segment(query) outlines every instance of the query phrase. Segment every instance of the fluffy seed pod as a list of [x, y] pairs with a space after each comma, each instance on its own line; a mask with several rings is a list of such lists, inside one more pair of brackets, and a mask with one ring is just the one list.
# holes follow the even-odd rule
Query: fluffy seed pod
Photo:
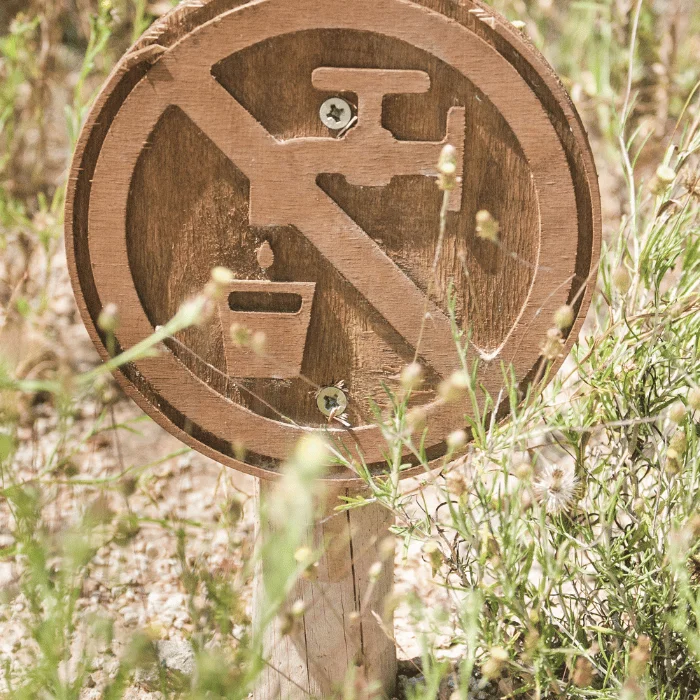
[[564, 343], [561, 331], [557, 328], [550, 328], [547, 332], [546, 338], [541, 347], [542, 356], [547, 360], [552, 361], [560, 357]]
[[562, 331], [563, 331], [571, 327], [574, 321], [574, 311], [572, 307], [568, 305], [563, 305], [554, 313], [554, 322], [556, 327]]
[[682, 401], [675, 401], [669, 409], [668, 415], [669, 419], [674, 423], [679, 424], [685, 419], [687, 412], [686, 407]]
[[99, 314], [97, 321], [98, 328], [106, 333], [114, 333], [118, 327], [119, 321], [118, 309], [116, 305], [112, 303], [107, 303]]
[[696, 411], [700, 410], [700, 387], [694, 387], [689, 390], [687, 397], [688, 404], [693, 411]]
[[676, 179], [676, 173], [670, 166], [662, 165], [658, 167], [654, 176], [650, 182], [650, 189], [653, 194], [661, 196]]
[[626, 267], [624, 265], [620, 265], [612, 273], [612, 282], [613, 288], [620, 294], [625, 296], [631, 287], [632, 281], [630, 274]]
[[481, 668], [482, 674], [486, 679], [491, 680], [498, 678], [501, 674], [505, 665], [509, 659], [508, 651], [502, 647], [497, 646], [490, 649], [488, 657]]
[[403, 368], [400, 376], [400, 380], [403, 388], [407, 391], [414, 389], [422, 382], [422, 374], [423, 372], [420, 363], [416, 362], [411, 362]]
[[479, 210], [476, 215], [476, 234], [481, 239], [493, 242], [497, 242], [499, 237], [500, 225], [498, 221], [493, 217], [491, 213], [486, 210]]
[[439, 175], [438, 180], [438, 187], [444, 191], [449, 191], [454, 190], [458, 183], [457, 166], [457, 151], [454, 146], [447, 144], [442, 150], [439, 159], [437, 167]]
[[447, 445], [450, 450], [458, 450], [462, 448], [466, 445], [468, 438], [466, 431], [462, 430], [456, 430], [449, 434], [446, 441]]

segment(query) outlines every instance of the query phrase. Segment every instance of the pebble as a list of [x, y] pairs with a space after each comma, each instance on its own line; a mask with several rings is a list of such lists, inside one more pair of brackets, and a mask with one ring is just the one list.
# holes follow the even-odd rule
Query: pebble
[[193, 675], [195, 668], [195, 660], [194, 651], [191, 644], [187, 641], [161, 640], [155, 643], [160, 663], [168, 669], [178, 671], [188, 676]]
[[133, 607], [127, 606], [121, 610], [121, 614], [123, 623], [127, 626], [133, 626], [137, 624], [139, 620], [139, 614]]
[[14, 581], [15, 577], [15, 567], [14, 562], [0, 561], [0, 589], [4, 588], [8, 586]]

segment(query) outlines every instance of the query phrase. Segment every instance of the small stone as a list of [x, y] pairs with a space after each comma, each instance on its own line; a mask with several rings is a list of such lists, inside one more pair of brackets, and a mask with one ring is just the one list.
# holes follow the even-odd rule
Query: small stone
[[185, 606], [186, 602], [185, 595], [177, 593], [168, 597], [163, 606], [165, 610], [176, 610]]
[[0, 589], [3, 589], [8, 586], [14, 581], [15, 577], [14, 564], [11, 562], [0, 562]]
[[129, 626], [133, 626], [137, 624], [139, 620], [139, 613], [132, 607], [128, 606], [122, 609], [122, 618], [124, 625]]
[[165, 640], [161, 640], [155, 643], [160, 664], [170, 670], [177, 671], [187, 676], [191, 676], [194, 672], [195, 668], [195, 662], [194, 651], [190, 643], [186, 641]]

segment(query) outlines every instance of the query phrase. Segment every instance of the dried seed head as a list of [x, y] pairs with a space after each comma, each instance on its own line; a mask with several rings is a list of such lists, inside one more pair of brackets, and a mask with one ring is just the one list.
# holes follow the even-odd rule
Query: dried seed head
[[548, 513], [556, 515], [570, 510], [576, 499], [579, 482], [573, 468], [563, 465], [548, 465], [544, 468], [534, 484], [534, 491], [535, 495], [545, 508]]
[[321, 435], [317, 434], [308, 434], [299, 440], [295, 448], [294, 455], [295, 462], [299, 465], [303, 465], [304, 469], [308, 469], [312, 472], [321, 470], [328, 465], [331, 456], [329, 445]]
[[417, 362], [412, 362], [405, 366], [401, 372], [400, 379], [403, 389], [409, 391], [417, 387], [422, 381], [422, 375], [423, 371], [421, 365]]
[[246, 457], [247, 453], [247, 449], [244, 442], [239, 440], [234, 440], [231, 444], [233, 452], [235, 458], [240, 461], [244, 461]]
[[467, 490], [467, 484], [464, 475], [459, 471], [453, 471], [446, 475], [446, 487], [448, 492], [460, 498]]
[[208, 304], [209, 297], [205, 294], [185, 301], [178, 310], [177, 314], [181, 322], [186, 326], [197, 325], [203, 323], [208, 317], [213, 310], [213, 305]]
[[524, 481], [530, 479], [533, 472], [532, 467], [530, 463], [526, 461], [521, 461], [514, 466], [513, 472], [515, 476], [519, 479]]
[[447, 445], [449, 449], [454, 451], [462, 448], [467, 444], [468, 436], [465, 430], [456, 430], [448, 435], [447, 440]]
[[106, 495], [100, 494], [93, 502], [89, 504], [85, 512], [85, 520], [91, 526], [107, 524], [112, 521], [116, 514], [112, 508]]
[[459, 370], [454, 372], [449, 378], [440, 383], [438, 390], [439, 396], [446, 401], [454, 401], [460, 399], [471, 387], [471, 377], [465, 370]]
[[669, 446], [676, 451], [679, 455], [683, 455], [686, 451], [688, 446], [688, 441], [685, 429], [679, 428], [672, 436], [669, 442]]
[[222, 507], [222, 516], [227, 524], [232, 525], [239, 522], [244, 513], [244, 502], [242, 498], [239, 494], [234, 493], [224, 504]]
[[590, 661], [583, 657], [579, 657], [577, 660], [574, 671], [572, 675], [572, 682], [578, 687], [582, 688], [590, 686], [593, 680], [593, 667]]
[[688, 194], [696, 198], [700, 198], [700, 170], [695, 171], [691, 170], [686, 172], [685, 176], [683, 179], [683, 185]]
[[691, 538], [695, 540], [700, 536], [700, 513], [696, 513], [696, 514], [689, 518], [684, 527], [685, 530], [690, 534]]
[[478, 237], [484, 240], [494, 242], [498, 241], [500, 226], [499, 222], [493, 217], [491, 213], [486, 210], [479, 210], [476, 215], [476, 232]]
[[395, 537], [391, 536], [387, 536], [379, 542], [378, 549], [380, 556], [382, 560], [393, 559], [395, 553], [396, 545], [396, 541]]
[[481, 670], [484, 677], [489, 680], [492, 680], [500, 676], [505, 665], [509, 659], [508, 651], [501, 646], [491, 647], [488, 657], [482, 666]]
[[650, 182], [650, 189], [653, 194], [661, 196], [676, 179], [676, 173], [669, 165], [662, 165], [658, 167], [654, 176]]
[[225, 287], [231, 283], [235, 278], [233, 272], [224, 267], [214, 267], [210, 274], [210, 279], [203, 290], [203, 294], [209, 301], [218, 301], [224, 298], [225, 294]]
[[554, 315], [554, 322], [556, 327], [562, 331], [563, 331], [571, 327], [574, 321], [574, 311], [572, 307], [568, 305], [561, 305]]
[[636, 645], [630, 653], [629, 673], [630, 677], [637, 679], [643, 676], [650, 658], [651, 643], [650, 638], [646, 635], [640, 635]]
[[118, 309], [116, 305], [112, 303], [109, 303], [104, 306], [99, 315], [97, 321], [98, 326], [103, 332], [111, 334], [115, 332], [119, 324], [119, 320]]
[[561, 356], [564, 343], [561, 331], [557, 328], [550, 328], [547, 332], [546, 338], [541, 347], [541, 355], [547, 360], [551, 361], [555, 360]]
[[381, 561], [375, 561], [370, 567], [368, 571], [368, 577], [370, 582], [373, 583], [377, 581], [382, 571], [383, 565]]
[[537, 648], [539, 644], [541, 637], [540, 633], [534, 628], [529, 630], [525, 638], [524, 643], [524, 658], [530, 659]]
[[426, 424], [427, 416], [426, 410], [422, 407], [414, 407], [406, 415], [406, 423], [408, 428], [412, 431], [420, 431], [424, 430]]
[[631, 287], [632, 281], [630, 274], [626, 267], [624, 265], [620, 265], [612, 273], [612, 282], [613, 288], [620, 294], [625, 296]]
[[238, 323], [235, 323], [230, 326], [230, 332], [231, 338], [235, 346], [240, 347], [245, 347], [249, 345], [252, 337], [251, 331], [246, 327]]
[[435, 576], [439, 570], [443, 562], [443, 555], [437, 543], [433, 540], [429, 540], [423, 545], [422, 550], [429, 560], [431, 565], [432, 575]]
[[682, 466], [682, 456], [673, 448], [669, 447], [667, 450], [666, 455], [665, 469], [668, 474], [673, 476], [680, 473]]
[[628, 678], [623, 685], [620, 695], [620, 700], [645, 700], [648, 696], [636, 679]]
[[252, 334], [250, 341], [250, 346], [254, 353], [260, 355], [264, 354], [265, 350], [266, 340], [266, 334], [262, 331], [257, 331]]
[[497, 541], [492, 534], [487, 524], [482, 524], [478, 532], [480, 543], [480, 558], [484, 561], [488, 558], [498, 558], [500, 554], [500, 548]]
[[458, 183], [457, 170], [457, 151], [454, 146], [448, 144], [443, 147], [437, 165], [439, 175], [438, 180], [438, 187], [444, 191], [449, 191], [454, 190]]
[[287, 636], [291, 634], [295, 629], [297, 625], [298, 620], [288, 611], [280, 612], [280, 632], [282, 636]]
[[700, 387], [693, 387], [688, 391], [687, 400], [688, 404], [693, 411], [700, 411]]
[[235, 279], [234, 273], [230, 269], [220, 266], [212, 268], [211, 275], [211, 281], [220, 286], [224, 286], [232, 283]]
[[673, 403], [669, 409], [668, 416], [669, 420], [674, 423], [679, 424], [683, 422], [686, 416], [687, 412], [686, 407], [683, 402], [679, 400]]
[[308, 566], [313, 562], [314, 558], [313, 551], [307, 546], [302, 546], [295, 551], [294, 557], [297, 562], [303, 566]]

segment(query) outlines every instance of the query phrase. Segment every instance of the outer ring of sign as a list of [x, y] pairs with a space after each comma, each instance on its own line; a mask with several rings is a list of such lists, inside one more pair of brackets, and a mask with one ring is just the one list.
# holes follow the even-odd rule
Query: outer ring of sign
[[[133, 89], [138, 85], [138, 81], [125, 92], [122, 86], [122, 78], [134, 67], [126, 65], [129, 59], [128, 53], [123, 63], [117, 69], [106, 86], [87, 124], [77, 151], [69, 191], [69, 202], [66, 220], [67, 230], [69, 261], [74, 281], [80, 280], [80, 289], [76, 289], [81, 311], [94, 341], [104, 356], [105, 352], [103, 345], [98, 333], [94, 327], [93, 317], [83, 297], [82, 281], [83, 277], [79, 270], [79, 261], [72, 244], [74, 220], [73, 216], [75, 199], [77, 192], [77, 181], [82, 160], [99, 117], [110, 98], [116, 94], [122, 103]], [[230, 466], [253, 474], [257, 476], [270, 477], [276, 475], [275, 471], [240, 462], [222, 453], [190, 435], [172, 422], [159, 410], [156, 397], [147, 398], [142, 389], [136, 387], [133, 380], [126, 377], [120, 372], [117, 377], [129, 394], [155, 419], [170, 431], [199, 450]], [[524, 47], [537, 60], [533, 62], [538, 71], [550, 88], [560, 92], [558, 102], [565, 107], [564, 111], [570, 122], [573, 121], [579, 132], [577, 142], [583, 153], [588, 179], [588, 184], [592, 194], [593, 210], [593, 244], [592, 265], [596, 260], [598, 251], [599, 229], [599, 218], [597, 192], [594, 178], [595, 174], [592, 162], [583, 133], [563, 90], [553, 78], [546, 65], [538, 66], [541, 61], [531, 49]], [[184, 43], [201, 30], [212, 25], [218, 25], [223, 18], [234, 13], [239, 13], [249, 8], [255, 8], [258, 12], [264, 5], [275, 11], [276, 2], [272, 0], [258, 0], [258, 1], [235, 9], [223, 14], [212, 22], [206, 23], [186, 36], [182, 43]], [[395, 5], [401, 5], [403, 9], [411, 8], [422, 13], [422, 19], [427, 18], [425, 7], [401, 0], [387, 0], [376, 5], [385, 5], [387, 1]], [[468, 29], [463, 25], [440, 14], [439, 17], [444, 21], [446, 29], [456, 28], [471, 35]], [[579, 309], [579, 320], [569, 338], [569, 345], [575, 336], [575, 332], [588, 305], [588, 292]], [[492, 52], [497, 59], [514, 71], [511, 65], [487, 43], [482, 41], [484, 52]], [[295, 3], [287, 3], [284, 9], [290, 14], [296, 11], [297, 6], [304, 4], [305, 0]], [[349, 482], [356, 482], [358, 478], [354, 478], [349, 474], [340, 474], [334, 479]], [[423, 46], [416, 40], [415, 45], [423, 50], [435, 54], [435, 47]], [[240, 411], [245, 411], [253, 416], [250, 412], [234, 403], [227, 402]], [[235, 421], [231, 421], [231, 437], [235, 438]], [[257, 416], [263, 423], [270, 423], [274, 426], [281, 425]], [[284, 449], [288, 449], [290, 443], [288, 439], [283, 440]], [[289, 22], [285, 21], [285, 33], [289, 32]], [[374, 428], [368, 427], [361, 430], [366, 433]], [[356, 25], [351, 28], [365, 28], [372, 31], [372, 27], [357, 27]], [[513, 38], [509, 36], [507, 41], [514, 43]], [[277, 6], [278, 19], [281, 11]], [[181, 44], [175, 44], [172, 50], [176, 48]], [[534, 336], [537, 332], [530, 328]], [[263, 438], [264, 442], [269, 443], [268, 439]], [[148, 369], [142, 366], [138, 367], [139, 371], [143, 368]], [[304, 25], [304, 29], [313, 28]], [[443, 433], [439, 439], [445, 438]], [[460, 38], [464, 42], [464, 35]], [[265, 425], [265, 429], [272, 427]], [[439, 13], [430, 13], [434, 16]], [[104, 138], [99, 147], [104, 143]], [[437, 56], [443, 60], [443, 56]], [[258, 40], [250, 43], [257, 43]], [[523, 81], [522, 77], [518, 76]]]

